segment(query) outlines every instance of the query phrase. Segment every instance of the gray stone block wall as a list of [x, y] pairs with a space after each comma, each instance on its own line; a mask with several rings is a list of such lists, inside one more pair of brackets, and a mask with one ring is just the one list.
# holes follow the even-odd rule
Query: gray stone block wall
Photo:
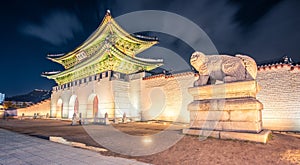
[[288, 64], [277, 64], [279, 65], [274, 65], [262, 67], [259, 68], [257, 79], [258, 83], [261, 87], [261, 91], [257, 94], [257, 99], [261, 101], [264, 106], [264, 110], [262, 111], [263, 125], [265, 129], [277, 130], [288, 131], [300, 131], [300, 70], [298, 66], [292, 66]]

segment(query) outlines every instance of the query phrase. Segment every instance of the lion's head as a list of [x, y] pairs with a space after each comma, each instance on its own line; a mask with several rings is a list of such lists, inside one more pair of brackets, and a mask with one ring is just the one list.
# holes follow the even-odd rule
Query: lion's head
[[201, 53], [203, 52], [197, 52], [197, 51], [193, 53], [190, 59], [190, 64], [200, 73], [204, 71], [205, 72], [206, 72], [206, 70], [205, 71], [203, 69], [207, 69], [206, 68], [206, 59], [205, 54]]

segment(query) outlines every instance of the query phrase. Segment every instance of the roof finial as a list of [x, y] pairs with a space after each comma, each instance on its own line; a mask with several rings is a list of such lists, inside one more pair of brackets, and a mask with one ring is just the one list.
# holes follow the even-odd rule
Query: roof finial
[[107, 10], [107, 14], [111, 14], [110, 10], [108, 8]]
[[283, 62], [286, 64], [292, 64], [293, 62], [292, 58], [288, 57], [289, 56], [284, 56], [283, 58]]

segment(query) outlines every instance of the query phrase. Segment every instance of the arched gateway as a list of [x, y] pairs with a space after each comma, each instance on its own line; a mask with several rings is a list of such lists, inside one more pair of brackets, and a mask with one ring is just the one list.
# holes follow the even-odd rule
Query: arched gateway
[[70, 99], [69, 106], [68, 118], [72, 118], [74, 114], [75, 113], [78, 117], [79, 109], [79, 103], [78, 99], [76, 95], [72, 95]]
[[56, 116], [56, 118], [61, 118], [62, 117], [63, 109], [63, 102], [61, 98], [57, 101], [56, 110], [55, 114], [51, 114], [54, 116]]
[[95, 94], [91, 94], [88, 99], [88, 102], [86, 115], [83, 116], [87, 118], [91, 121], [94, 121], [95, 123], [96, 118], [99, 118], [100, 116], [99, 112], [98, 114], [99, 107], [98, 96]]
[[93, 117], [98, 117], [98, 98], [99, 97], [95, 96], [93, 102]]

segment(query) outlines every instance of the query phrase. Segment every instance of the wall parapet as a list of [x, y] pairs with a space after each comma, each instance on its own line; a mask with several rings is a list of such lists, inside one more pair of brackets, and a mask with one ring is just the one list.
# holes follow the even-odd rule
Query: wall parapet
[[25, 108], [21, 108], [17, 109], [17, 113], [18, 117], [22, 117], [23, 115], [26, 116], [34, 116], [35, 114], [38, 115], [45, 116], [50, 114], [50, 105], [51, 99], [47, 99], [42, 101]]
[[168, 74], [161, 74], [148, 76], [143, 78], [143, 80], [159, 79], [164, 79], [175, 78], [179, 78], [189, 76], [195, 75], [193, 76], [196, 77], [199, 75], [197, 73], [191, 72], [181, 72], [183, 73]]
[[291, 71], [300, 71], [300, 66], [298, 64], [296, 65], [281, 63], [277, 63], [275, 64], [271, 64], [258, 66], [258, 71], [268, 71], [272, 70], [285, 68]]

